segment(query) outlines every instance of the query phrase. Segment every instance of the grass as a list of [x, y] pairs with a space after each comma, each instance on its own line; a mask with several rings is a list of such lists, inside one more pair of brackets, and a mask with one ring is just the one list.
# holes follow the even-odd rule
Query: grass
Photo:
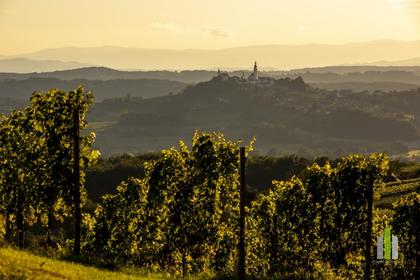
[[106, 280], [110, 279], [133, 280], [147, 280], [170, 279], [170, 276], [148, 275], [136, 275], [118, 272], [109, 271], [74, 263], [56, 260], [43, 257], [37, 256], [28, 252], [15, 250], [10, 248], [0, 248], [0, 279], [8, 280], [9, 279], [44, 279], [48, 280], [53, 279], [71, 279], [84, 280], [82, 279], [97, 280], [102, 279]]

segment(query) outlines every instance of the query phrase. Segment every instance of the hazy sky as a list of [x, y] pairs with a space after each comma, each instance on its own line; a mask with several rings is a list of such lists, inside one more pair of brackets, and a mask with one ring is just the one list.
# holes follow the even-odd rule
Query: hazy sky
[[420, 0], [225, 0], [52, 0], [0, 0], [0, 55], [11, 55], [49, 48], [76, 46], [84, 47], [109, 45], [148, 48], [161, 48], [184, 49], [189, 48], [212, 49], [250, 45], [275, 44], [324, 43], [340, 43], [384, 39], [407, 40], [420, 40]]

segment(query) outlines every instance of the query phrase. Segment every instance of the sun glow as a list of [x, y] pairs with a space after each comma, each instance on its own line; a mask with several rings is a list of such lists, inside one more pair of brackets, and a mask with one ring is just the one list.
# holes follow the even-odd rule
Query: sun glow
[[303, 0], [260, 0], [230, 0], [197, 1], [193, 0], [157, 0], [153, 1], [137, 0], [106, 1], [94, 0], [53, 1], [45, 0], [1, 0], [0, 5], [0, 37], [2, 41], [0, 48], [0, 55], [10, 55], [35, 51], [40, 49], [72, 46], [89, 47], [107, 45], [127, 46], [144, 48], [201, 49], [216, 49], [250, 45], [319, 43], [336, 44], [383, 39], [404, 40], [419, 40], [420, 8], [420, 0], [361, 0], [345, 1], [327, 0], [323, 1]]

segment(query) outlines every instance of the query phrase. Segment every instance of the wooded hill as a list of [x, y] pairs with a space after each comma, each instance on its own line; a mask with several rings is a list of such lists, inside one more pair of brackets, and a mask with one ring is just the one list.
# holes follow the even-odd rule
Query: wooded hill
[[242, 83], [239, 79], [224, 80], [216, 78], [212, 80], [188, 87], [181, 94], [148, 99], [126, 98], [105, 100], [94, 105], [90, 116], [91, 128], [98, 131], [98, 139], [97, 144], [105, 153], [114, 154], [129, 152], [133, 153], [158, 150], [172, 145], [180, 139], [186, 139], [195, 130], [220, 131], [234, 139], [249, 139], [256, 135], [257, 139], [256, 149], [265, 153], [285, 153], [298, 152], [302, 155], [327, 154], [333, 157], [344, 153], [382, 151], [400, 153], [408, 150], [407, 145], [418, 140], [418, 118], [420, 111], [416, 105], [420, 100], [420, 91], [416, 90], [397, 92], [354, 93], [350, 91], [329, 91], [312, 88], [300, 78], [292, 79], [277, 79], [272, 86], [262, 87]]

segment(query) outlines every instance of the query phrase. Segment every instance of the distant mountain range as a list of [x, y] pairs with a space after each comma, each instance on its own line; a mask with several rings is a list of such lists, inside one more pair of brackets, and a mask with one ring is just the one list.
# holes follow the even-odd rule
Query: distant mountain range
[[420, 57], [418, 57], [414, 58], [396, 61], [381, 61], [370, 63], [371, 65], [384, 66], [391, 66], [389, 65], [396, 66], [416, 66], [420, 65]]
[[[381, 41], [341, 44], [266, 45], [241, 47], [212, 50], [202, 50], [188, 49], [184, 50], [162, 49], [147, 49], [109, 46], [86, 48], [72, 47], [66, 48], [48, 49], [7, 58], [23, 58], [41, 61], [50, 60], [46, 65], [50, 65], [52, 60], [58, 64], [62, 63], [60, 67], [53, 70], [65, 69], [62, 67], [76, 68], [72, 65], [64, 66], [69, 63], [61, 61], [74, 61], [86, 65], [97, 65], [120, 69], [139, 69], [143, 70], [176, 69], [215, 69], [219, 68], [238, 69], [250, 68], [254, 60], [258, 61], [262, 68], [269, 69], [287, 69], [336, 65], [362, 64], [393, 65], [403, 66], [410, 65], [419, 65], [420, 49], [420, 41], [401, 41], [381, 40]], [[28, 68], [20, 67], [19, 71], [5, 68], [0, 68], [4, 72], [20, 72], [49, 71], [41, 67], [35, 69], [35, 65], [28, 64]], [[2, 61], [2, 65], [12, 65], [12, 61], [6, 62]]]
[[77, 68], [92, 66], [92, 64], [82, 63], [72, 61], [70, 62], [65, 62], [58, 60], [37, 60], [25, 58], [10, 58], [4, 59], [4, 57], [0, 56], [0, 72], [12, 72], [19, 73], [40, 72], [44, 72], [60, 70], [76, 69]]

